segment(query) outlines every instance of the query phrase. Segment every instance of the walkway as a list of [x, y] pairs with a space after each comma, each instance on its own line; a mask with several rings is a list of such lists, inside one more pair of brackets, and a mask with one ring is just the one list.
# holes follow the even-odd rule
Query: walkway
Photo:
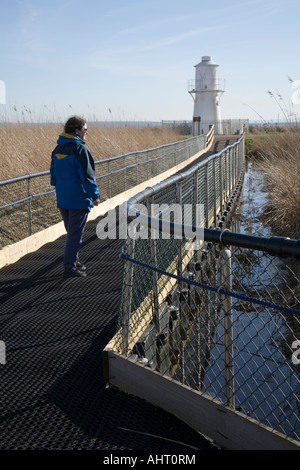
[[[96, 220], [87, 224], [80, 258], [88, 267], [88, 277], [81, 279], [63, 279], [61, 274], [62, 268], [62, 258], [65, 236], [24, 257], [17, 262], [0, 270], [0, 340], [6, 342], [6, 364], [0, 364], [1, 378], [1, 403], [0, 450], [137, 450], [179, 452], [192, 452], [196, 450], [215, 449], [210, 442], [176, 418], [136, 397], [124, 393], [112, 387], [107, 388], [103, 380], [102, 363], [102, 350], [115, 333], [121, 288], [123, 263], [119, 256], [122, 240], [112, 240], [100, 241], [96, 236]], [[226, 145], [227, 138], [216, 139], [215, 148]]]

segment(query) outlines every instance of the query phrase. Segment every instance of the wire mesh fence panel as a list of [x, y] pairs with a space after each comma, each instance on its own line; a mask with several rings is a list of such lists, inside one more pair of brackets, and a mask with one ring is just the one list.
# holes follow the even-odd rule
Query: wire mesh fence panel
[[[300, 395], [300, 345], [296, 356], [296, 345], [300, 344], [300, 314], [299, 263], [296, 270], [292, 261], [286, 262], [259, 252], [240, 248], [233, 251], [230, 256], [231, 270], [230, 279], [232, 291], [225, 294], [219, 292], [224, 280], [222, 272], [222, 251], [219, 246], [204, 246], [199, 254], [195, 269], [194, 254], [185, 248], [182, 255], [184, 260], [183, 276], [175, 284], [171, 276], [178, 275], [178, 240], [156, 239], [156, 267], [170, 275], [160, 272], [156, 281], [159, 287], [160, 301], [159, 322], [155, 321], [155, 303], [152, 278], [150, 244], [147, 240], [140, 241], [136, 240], [134, 258], [144, 265], [134, 265], [132, 301], [130, 316], [134, 318], [131, 343], [133, 347], [129, 354], [161, 373], [170, 377], [227, 405], [260, 422], [295, 439], [300, 441], [300, 420], [299, 415]], [[143, 329], [143, 320], [147, 317], [149, 322], [147, 328]], [[233, 295], [238, 292], [238, 299]], [[282, 305], [287, 310], [281, 311]], [[299, 313], [292, 313], [297, 308]]]
[[24, 177], [19, 177], [14, 179], [8, 183], [4, 181], [0, 188], [1, 192], [0, 229], [1, 234], [0, 241], [0, 247], [2, 248], [8, 244], [12, 244], [49, 226], [55, 224], [58, 219], [54, 192], [50, 184], [50, 176], [44, 172], [37, 177], [33, 175], [28, 175]]
[[[27, 236], [30, 230], [29, 224], [28, 211], [28, 202], [24, 201], [15, 206], [11, 206], [4, 209], [0, 212], [0, 234], [1, 232], [0, 241], [0, 248], [2, 248], [8, 244], [12, 244]], [[18, 224], [16, 226], [16, 219], [18, 220]]]
[[[230, 310], [232, 318], [231, 340], [233, 344], [234, 406], [246, 414], [296, 439], [300, 440], [299, 400], [300, 368], [293, 357], [293, 346], [300, 336], [300, 316], [289, 312], [281, 312], [275, 305], [300, 307], [299, 284], [299, 272], [290, 270], [290, 276], [286, 275], [286, 263], [277, 261], [279, 259], [251, 250], [239, 249], [232, 252], [232, 287], [234, 291], [244, 295], [245, 299], [232, 299]], [[218, 307], [216, 327], [209, 345], [209, 358], [201, 366], [202, 371], [201, 390], [220, 400], [223, 404], [227, 402], [225, 372], [227, 365], [224, 358], [225, 338], [228, 333], [224, 327], [225, 315], [223, 294], [211, 300], [210, 312]], [[269, 307], [255, 303], [255, 299], [262, 299], [274, 304]], [[195, 339], [191, 339], [186, 354], [191, 355], [191, 350], [195, 349]], [[218, 279], [221, 268], [218, 264], [214, 279]], [[203, 314], [203, 306], [198, 316]], [[190, 375], [185, 370], [185, 376]], [[289, 302], [287, 296], [291, 297]]]
[[[192, 170], [153, 187], [149, 199], [142, 193], [133, 200], [146, 206], [151, 218], [139, 219], [140, 228], [134, 241], [128, 238], [122, 254], [125, 264], [124, 286], [119, 318], [120, 329], [113, 340], [113, 349], [169, 378], [213, 399], [217, 402], [293, 439], [300, 442], [300, 284], [299, 241], [273, 237], [269, 239], [234, 232], [228, 235], [227, 229], [206, 229], [201, 240], [195, 239], [185, 227], [176, 228], [174, 210], [179, 203], [183, 225], [195, 220], [193, 203], [201, 201], [205, 216], [213, 209], [215, 218], [219, 209], [216, 204], [224, 190], [227, 197], [221, 198], [228, 205], [239, 184], [242, 170], [243, 149], [230, 148], [210, 161], [199, 165]], [[152, 223], [160, 229], [153, 237]], [[153, 220], [164, 218], [168, 223], [164, 225]], [[154, 202], [160, 209], [152, 210]], [[220, 193], [215, 189], [219, 183]], [[217, 217], [223, 217], [222, 211]]]
[[106, 159], [98, 161], [95, 165], [95, 168], [96, 178], [109, 174], [111, 170], [110, 171], [111, 162], [108, 160]]
[[218, 161], [214, 161], [214, 168], [213, 168], [215, 184], [214, 182], [214, 195], [215, 213], [217, 216], [217, 213], [221, 210], [222, 206], [222, 202], [220, 184], [221, 171], [220, 168], [220, 162]]
[[[31, 200], [30, 206], [31, 216], [29, 217], [29, 221], [31, 221], [30, 230], [30, 234], [34, 234], [62, 220], [57, 209], [55, 194], [51, 193], [42, 197], [44, 198], [42, 199], [38, 197]], [[32, 215], [33, 213], [34, 217]]]
[[[54, 188], [50, 184], [50, 175], [49, 170], [0, 181], [1, 198], [0, 203], [0, 231], [1, 235], [0, 248], [23, 239], [34, 233], [52, 225], [60, 220], [59, 214], [56, 207]], [[96, 177], [100, 192], [102, 202], [119, 194], [177, 165], [207, 146], [207, 136], [199, 136], [182, 141], [164, 145], [153, 149], [125, 154], [101, 160], [95, 162]], [[19, 221], [18, 226], [15, 230], [15, 220]]]

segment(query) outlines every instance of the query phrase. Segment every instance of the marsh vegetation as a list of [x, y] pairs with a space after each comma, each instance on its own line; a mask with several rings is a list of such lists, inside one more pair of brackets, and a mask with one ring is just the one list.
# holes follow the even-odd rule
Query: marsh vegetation
[[[30, 120], [25, 117], [14, 122], [4, 118], [0, 119], [0, 180], [38, 171], [49, 170], [52, 151], [55, 147], [59, 135], [63, 130], [63, 122], [59, 124], [51, 122], [40, 122], [35, 119]], [[182, 136], [172, 129], [145, 123], [129, 125], [121, 122], [117, 124], [88, 122], [88, 131], [87, 144], [95, 160], [99, 160], [133, 151], [151, 148], [181, 140]]]
[[256, 168], [262, 172], [264, 176], [264, 183], [267, 194], [267, 202], [263, 208], [263, 217], [266, 224], [272, 227], [273, 232], [280, 236], [285, 236], [296, 239], [300, 238], [300, 128], [285, 126], [286, 127], [253, 132], [247, 136], [246, 140], [250, 158], [255, 162]]

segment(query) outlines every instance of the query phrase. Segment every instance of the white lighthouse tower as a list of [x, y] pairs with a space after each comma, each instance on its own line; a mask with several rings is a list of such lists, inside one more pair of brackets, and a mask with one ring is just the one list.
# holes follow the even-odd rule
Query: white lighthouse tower
[[214, 124], [216, 134], [222, 134], [220, 105], [219, 104], [221, 96], [224, 91], [224, 81], [217, 78], [217, 71], [218, 65], [212, 61], [212, 56], [203, 56], [201, 62], [195, 66], [195, 80], [189, 80], [188, 87], [189, 91], [194, 101], [194, 109], [193, 118], [194, 134], [204, 134], [208, 132], [210, 125]]

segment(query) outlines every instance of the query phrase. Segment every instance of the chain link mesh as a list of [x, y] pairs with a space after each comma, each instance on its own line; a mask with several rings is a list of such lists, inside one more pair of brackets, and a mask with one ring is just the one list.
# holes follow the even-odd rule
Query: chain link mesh
[[[37, 173], [0, 181], [1, 192], [0, 207], [0, 249], [9, 244], [14, 243], [28, 236], [46, 228], [60, 221], [61, 219], [56, 207], [56, 199], [54, 189], [50, 184], [50, 175], [48, 170], [44, 172]], [[207, 137], [203, 135], [182, 141], [143, 151], [130, 153], [95, 162], [96, 176], [100, 191], [102, 202], [132, 188], [140, 183], [156, 176], [183, 162], [207, 146]]]
[[[128, 237], [122, 256], [124, 260], [124, 280], [118, 332], [110, 345], [116, 352], [131, 358], [163, 375], [171, 378], [296, 440], [300, 440], [299, 398], [300, 382], [300, 262], [291, 257], [281, 258], [257, 249], [248, 248], [237, 242], [235, 246], [223, 246], [220, 229], [219, 242], [203, 242], [200, 246], [182, 237], [178, 239], [175, 235], [160, 233], [154, 237], [150, 226], [148, 236], [143, 236], [139, 226], [136, 239]], [[218, 213], [218, 220], [223, 220], [239, 184], [242, 153], [231, 148], [222, 153], [213, 165], [212, 160], [197, 168], [197, 176], [189, 174], [179, 182], [154, 186], [152, 200], [134, 198], [149, 207], [155, 203], [172, 207], [173, 203], [189, 204], [195, 200], [195, 190], [198, 186], [197, 201], [204, 205], [204, 224], [211, 219], [211, 213]], [[194, 217], [188, 214], [188, 221]]]
[[[156, 240], [156, 253], [154, 261], [149, 240], [134, 241], [134, 259], [144, 264], [133, 264], [131, 260], [126, 262], [127, 268], [131, 269], [131, 284], [124, 285], [124, 291], [129, 288], [132, 294], [130, 313], [127, 318], [127, 322], [115, 338], [115, 348], [124, 353], [124, 330], [128, 335], [126, 351], [148, 366], [243, 413], [295, 439], [300, 440], [299, 398], [300, 380], [300, 275], [299, 264], [290, 259], [284, 261], [261, 252], [242, 248], [233, 248], [228, 261], [231, 265], [230, 278], [232, 292], [242, 294], [247, 299], [233, 298], [218, 292], [224, 284], [222, 249], [219, 245], [207, 244], [197, 253], [197, 260], [188, 248], [190, 244], [183, 244], [183, 277], [176, 280], [166, 274], [153, 272], [149, 267], [149, 263], [171, 274], [178, 274], [178, 240]], [[123, 296], [122, 315], [128, 310], [128, 294]], [[279, 310], [278, 305], [298, 310], [298, 314]], [[274, 304], [269, 307], [255, 303], [256, 299]], [[199, 282], [201, 286], [190, 284], [190, 280]], [[155, 284], [157, 289], [159, 299], [155, 299]], [[226, 326], [228, 314], [230, 327]], [[295, 348], [299, 343], [297, 356]]]

